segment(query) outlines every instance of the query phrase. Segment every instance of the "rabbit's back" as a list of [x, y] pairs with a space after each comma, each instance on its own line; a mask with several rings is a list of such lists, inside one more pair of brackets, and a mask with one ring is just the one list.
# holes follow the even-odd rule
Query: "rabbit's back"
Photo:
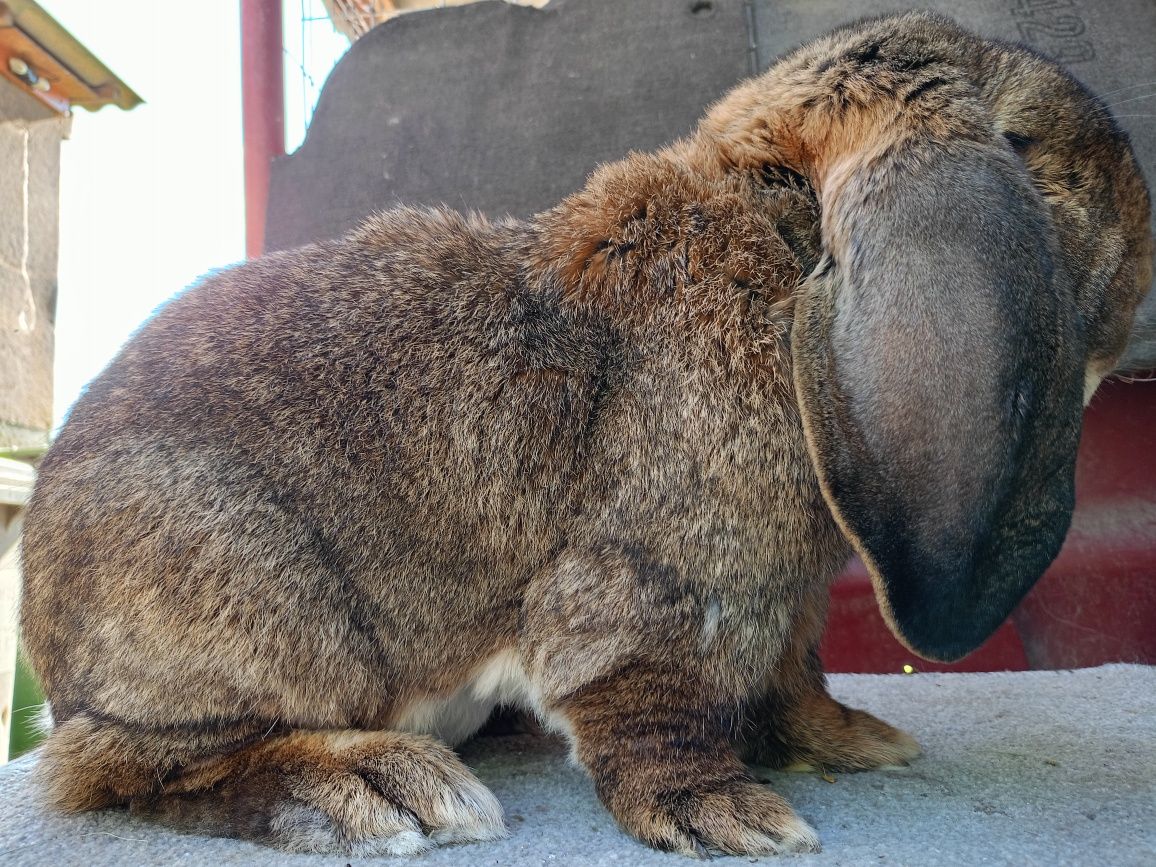
[[130, 716], [170, 707], [173, 720], [241, 710], [269, 719], [293, 717], [316, 725], [379, 724], [414, 681], [429, 691], [511, 639], [520, 587], [556, 539], [566, 491], [613, 374], [619, 340], [606, 322], [569, 312], [523, 281], [517, 253], [523, 230], [441, 212], [400, 211], [376, 217], [346, 240], [281, 254], [214, 275], [161, 310], [81, 399], [43, 465], [25, 543], [25, 633], [60, 718], [89, 707]]

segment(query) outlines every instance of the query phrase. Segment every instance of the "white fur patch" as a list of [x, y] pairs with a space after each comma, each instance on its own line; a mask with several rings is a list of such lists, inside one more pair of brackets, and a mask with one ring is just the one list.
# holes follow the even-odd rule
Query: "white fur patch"
[[33, 729], [42, 736], [46, 736], [51, 733], [55, 725], [53, 714], [50, 702], [45, 701], [37, 713], [32, 725]]
[[483, 725], [496, 703], [477, 700], [464, 690], [460, 690], [451, 697], [424, 699], [411, 704], [393, 721], [391, 728], [412, 733], [433, 735], [451, 746], [455, 746], [466, 740]]
[[1098, 387], [1104, 376], [1095, 370], [1090, 364], [1086, 369], [1085, 375], [1084, 398], [1085, 407], [1088, 404]]
[[700, 636], [700, 648], [706, 650], [713, 641], [718, 631], [722, 617], [722, 610], [720, 602], [712, 597], [707, 606], [702, 629]]
[[483, 725], [495, 707], [502, 704], [536, 712], [549, 725], [549, 715], [542, 713], [540, 691], [530, 682], [519, 654], [514, 649], [506, 649], [496, 654], [478, 667], [470, 679], [450, 696], [418, 700], [405, 708], [392, 721], [391, 728], [412, 733], [433, 735], [452, 746], [462, 743]]

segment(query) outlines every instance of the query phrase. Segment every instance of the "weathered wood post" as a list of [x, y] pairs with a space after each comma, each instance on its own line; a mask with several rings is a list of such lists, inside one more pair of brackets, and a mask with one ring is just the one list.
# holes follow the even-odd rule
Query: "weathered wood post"
[[48, 445], [53, 419], [53, 371], [57, 278], [60, 147], [69, 132], [73, 105], [96, 109], [111, 103], [128, 110], [141, 102], [137, 96], [32, 0], [0, 0], [0, 764], [7, 760], [13, 712], [19, 587], [18, 544], [23, 508], [33, 487], [35, 461]]
[[23, 506], [32, 488], [34, 472], [29, 462], [46, 447], [51, 429], [54, 322], [56, 288], [59, 144], [67, 134], [70, 120], [8, 82], [0, 82], [0, 323], [0, 491], [0, 763], [7, 760], [11, 724], [17, 648], [16, 620], [19, 580], [17, 549]]
[[22, 510], [32, 487], [35, 471], [28, 465], [14, 460], [0, 459], [0, 765], [7, 761], [11, 726], [14, 711], [13, 700], [16, 669], [17, 637], [17, 616], [19, 592], [19, 578], [17, 544], [22, 522]]

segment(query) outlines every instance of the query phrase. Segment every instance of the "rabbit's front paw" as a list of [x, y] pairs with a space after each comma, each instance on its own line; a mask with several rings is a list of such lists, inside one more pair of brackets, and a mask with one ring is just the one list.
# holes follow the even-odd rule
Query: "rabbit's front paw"
[[656, 848], [702, 858], [713, 852], [735, 855], [758, 855], [819, 851], [820, 843], [816, 831], [796, 814], [784, 800], [763, 786], [744, 780], [705, 790], [690, 789], [658, 795], [648, 802], [642, 800], [629, 804], [616, 804], [613, 809], [618, 820], [624, 828], [644, 842]]

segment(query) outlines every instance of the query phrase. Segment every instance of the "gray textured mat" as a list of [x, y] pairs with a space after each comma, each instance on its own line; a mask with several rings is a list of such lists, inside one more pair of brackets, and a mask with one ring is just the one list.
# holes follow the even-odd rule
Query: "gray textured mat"
[[[1080, 671], [894, 676], [842, 675], [831, 677], [834, 694], [916, 734], [927, 754], [908, 770], [839, 776], [833, 784], [813, 775], [769, 774], [774, 786], [819, 830], [825, 848], [821, 855], [790, 857], [790, 865], [1137, 865], [1156, 865], [1156, 667], [1118, 665]], [[467, 746], [464, 757], [503, 802], [512, 836], [504, 842], [446, 848], [407, 862], [414, 865], [672, 865], [693, 863], [680, 857], [652, 852], [623, 836], [598, 804], [585, 777], [566, 763], [562, 746], [554, 740], [521, 736], [493, 739]], [[24, 759], [0, 771], [0, 863], [7, 865], [291, 865], [346, 865], [346, 858], [290, 856], [245, 843], [177, 835], [112, 812], [65, 819], [37, 811], [28, 775], [32, 762]], [[748, 859], [727, 859], [722, 863], [746, 863]]]

